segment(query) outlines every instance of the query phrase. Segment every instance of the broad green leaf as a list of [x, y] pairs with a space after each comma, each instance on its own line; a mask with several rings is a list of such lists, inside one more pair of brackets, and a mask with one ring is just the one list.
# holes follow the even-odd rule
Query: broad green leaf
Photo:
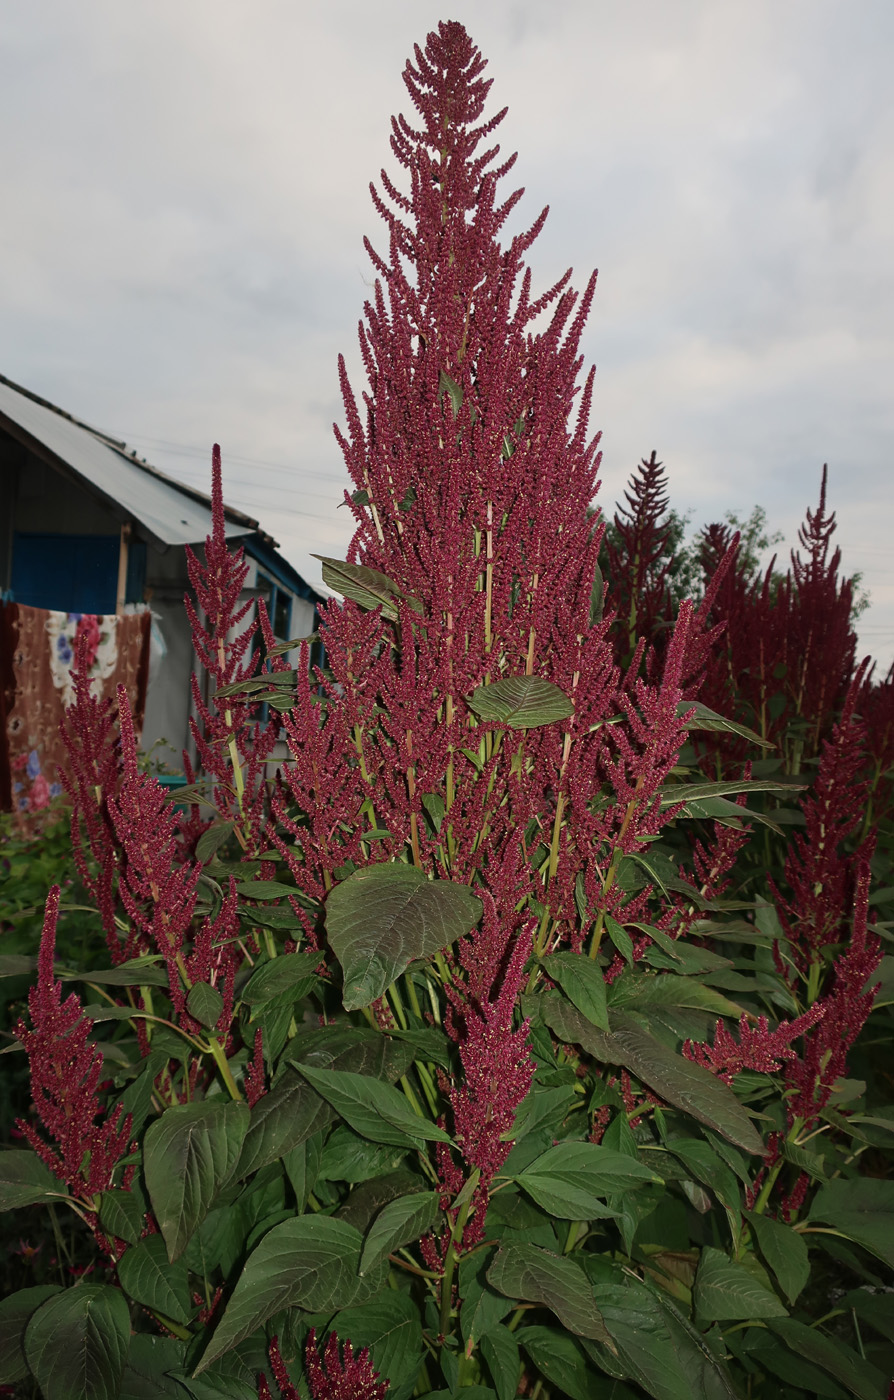
[[274, 880], [254, 880], [236, 884], [236, 893], [242, 897], [262, 901], [273, 899], [298, 896], [300, 892], [295, 886], [287, 885], [282, 882]]
[[609, 1338], [594, 1302], [588, 1279], [582, 1268], [571, 1259], [562, 1257], [532, 1245], [510, 1244], [502, 1246], [487, 1272], [488, 1279], [495, 1289], [509, 1297], [525, 1302], [540, 1303], [552, 1310], [567, 1329], [579, 1335], [607, 1342]]
[[134, 1301], [178, 1323], [186, 1324], [194, 1311], [191, 1298], [186, 1264], [181, 1259], [171, 1264], [167, 1257], [164, 1241], [160, 1235], [152, 1235], [125, 1252], [118, 1264], [118, 1275], [122, 1288]]
[[[22, 954], [7, 954], [0, 956], [0, 979], [34, 973], [37, 969], [38, 961], [35, 956]], [[59, 969], [54, 969], [57, 976]]]
[[810, 1220], [831, 1225], [849, 1239], [858, 1243], [894, 1268], [894, 1181], [874, 1178], [861, 1178], [853, 1180], [836, 1179], [823, 1185], [812, 1203], [809, 1214]]
[[744, 1009], [717, 991], [691, 976], [678, 975], [672, 972], [658, 973], [625, 973], [608, 988], [608, 1001], [611, 1006], [635, 1011], [646, 1010], [651, 1007], [684, 1007], [706, 1011], [717, 1017], [740, 1017]]
[[661, 1097], [727, 1138], [734, 1144], [753, 1154], [763, 1153], [763, 1144], [750, 1119], [731, 1089], [704, 1068], [674, 1053], [642, 1029], [621, 1011], [611, 1014], [611, 1038], [618, 1058], [614, 1063], [622, 1063]]
[[184, 1363], [186, 1348], [183, 1342], [175, 1338], [136, 1333], [131, 1338], [120, 1392], [118, 1400], [179, 1400], [183, 1400], [184, 1393], [178, 1378], [185, 1378]]
[[861, 1400], [883, 1400], [887, 1394], [888, 1379], [856, 1352], [815, 1329], [790, 1317], [769, 1319], [768, 1325], [793, 1351], [807, 1360], [824, 1368], [850, 1392]]
[[346, 1010], [356, 1010], [379, 998], [414, 959], [427, 959], [470, 931], [481, 915], [481, 902], [465, 885], [444, 880], [429, 880], [412, 866], [401, 863], [380, 863], [356, 871], [332, 890], [325, 904], [325, 920], [328, 939], [342, 968], [344, 977], [343, 999]]
[[170, 1108], [147, 1129], [143, 1146], [145, 1182], [155, 1216], [172, 1262], [181, 1254], [194, 1230], [206, 1214], [218, 1193], [231, 1177], [238, 1161], [251, 1115], [246, 1103], [209, 1100]]
[[685, 726], [687, 730], [696, 730], [733, 733], [761, 747], [771, 748], [776, 746], [745, 726], [719, 715], [700, 702], [684, 700], [677, 705], [677, 717], [688, 716]]
[[357, 1184], [336, 1213], [336, 1217], [345, 1220], [364, 1233], [384, 1205], [397, 1198], [415, 1190], [424, 1190], [426, 1182], [420, 1176], [406, 1168], [399, 1168], [381, 1176]]
[[68, 1194], [65, 1185], [56, 1178], [32, 1150], [24, 1149], [0, 1150], [0, 1212], [39, 1202], [51, 1196]]
[[470, 709], [483, 721], [500, 723], [514, 729], [526, 729], [540, 726], [566, 719], [574, 713], [573, 702], [552, 682], [533, 676], [506, 677], [491, 684], [479, 686], [467, 700]]
[[415, 1192], [392, 1201], [378, 1214], [367, 1235], [360, 1264], [360, 1274], [366, 1274], [383, 1258], [403, 1245], [417, 1241], [432, 1228], [439, 1214], [439, 1193], [435, 1191]]
[[689, 818], [717, 821], [722, 825], [738, 829], [746, 823], [755, 822], [766, 826], [782, 836], [782, 828], [774, 817], [738, 804], [725, 797], [717, 796], [687, 800], [681, 811], [677, 812], [677, 818]]
[[367, 1076], [339, 1070], [320, 1070], [300, 1063], [297, 1068], [321, 1096], [327, 1100], [358, 1134], [378, 1142], [401, 1146], [418, 1146], [421, 1140], [452, 1141], [447, 1133], [429, 1120], [415, 1113], [402, 1093], [391, 1085]]
[[840, 1306], [848, 1310], [854, 1310], [862, 1323], [866, 1322], [888, 1341], [894, 1341], [894, 1294], [889, 1292], [881, 1293], [870, 1292], [865, 1286], [852, 1290], [840, 1300]]
[[777, 1297], [766, 1288], [744, 1267], [729, 1260], [726, 1255], [713, 1248], [705, 1248], [702, 1252], [697, 1274], [694, 1294], [695, 1310], [700, 1324], [785, 1317], [786, 1309]]
[[666, 1048], [622, 1011], [612, 1011], [610, 1017], [612, 1031], [605, 1033], [592, 1026], [576, 1009], [561, 997], [547, 994], [536, 999], [537, 1008], [546, 1022], [564, 1042], [579, 1045], [601, 1063], [622, 1065], [667, 1102], [687, 1113], [750, 1153], [763, 1153], [762, 1143], [747, 1114], [731, 1090], [707, 1070]]
[[579, 1343], [566, 1332], [553, 1328], [536, 1325], [520, 1328], [516, 1335], [520, 1344], [549, 1383], [574, 1400], [592, 1400], [600, 1394], [600, 1383]]
[[119, 1290], [108, 1285], [83, 1283], [49, 1298], [31, 1317], [25, 1333], [24, 1351], [30, 1369], [41, 1388], [44, 1400], [117, 1400], [130, 1336], [130, 1318], [127, 1302]]
[[167, 970], [160, 958], [154, 955], [134, 959], [110, 969], [93, 969], [83, 972], [58, 968], [57, 973], [63, 981], [80, 981], [96, 985], [151, 986], [166, 986], [170, 983]]
[[61, 1286], [56, 1283], [25, 1288], [8, 1295], [0, 1301], [0, 1385], [10, 1385], [27, 1378], [29, 1370], [23, 1349], [23, 1339], [28, 1322], [36, 1310], [51, 1297], [61, 1291]]
[[734, 1173], [726, 1163], [720, 1159], [708, 1143], [698, 1139], [671, 1139], [666, 1144], [668, 1151], [677, 1157], [694, 1178], [711, 1188], [719, 1201], [725, 1208], [737, 1215], [741, 1209], [740, 1190]]
[[214, 855], [226, 842], [231, 835], [235, 827], [235, 821], [221, 821], [212, 824], [202, 834], [196, 843], [195, 851], [196, 859], [203, 865], [210, 861]]
[[253, 1017], [259, 1007], [268, 1002], [284, 997], [293, 1002], [302, 999], [318, 979], [315, 970], [321, 961], [317, 953], [292, 953], [281, 955], [262, 965], [253, 973], [241, 994], [242, 1001], [253, 1008]]
[[487, 1364], [499, 1400], [515, 1400], [519, 1378], [520, 1364], [519, 1345], [513, 1333], [505, 1325], [497, 1324], [482, 1337], [480, 1344], [480, 1350]]
[[300, 1308], [308, 1312], [328, 1313], [341, 1306], [363, 1303], [378, 1293], [388, 1269], [383, 1265], [361, 1280], [358, 1273], [362, 1242], [359, 1232], [344, 1221], [319, 1215], [295, 1217], [271, 1228], [250, 1255], [195, 1374], [205, 1371], [216, 1359], [239, 1344], [276, 1313], [289, 1308]]
[[810, 1270], [807, 1244], [802, 1235], [785, 1223], [746, 1210], [746, 1216], [757, 1241], [758, 1247], [765, 1261], [776, 1277], [782, 1290], [790, 1304], [794, 1303], [809, 1280]]
[[136, 1193], [128, 1190], [112, 1189], [103, 1192], [100, 1199], [99, 1224], [105, 1234], [114, 1236], [129, 1244], [136, 1244], [139, 1240], [143, 1228], [145, 1205]]
[[374, 569], [315, 554], [311, 556], [322, 562], [322, 578], [325, 585], [365, 609], [382, 608], [382, 616], [392, 621], [397, 619], [397, 603], [404, 596], [398, 586], [385, 575]]
[[287, 1153], [333, 1121], [334, 1111], [293, 1068], [287, 1067], [269, 1092], [254, 1105], [235, 1174], [240, 1180]]
[[413, 1393], [423, 1356], [423, 1339], [419, 1308], [411, 1297], [403, 1293], [386, 1289], [379, 1297], [363, 1305], [342, 1310], [333, 1320], [332, 1327], [340, 1337], [350, 1338], [355, 1355], [360, 1348], [369, 1347], [372, 1366], [383, 1381], [388, 1380], [387, 1400], [408, 1400]]
[[851, 1392], [841, 1388], [826, 1371], [790, 1350], [768, 1327], [761, 1328], [758, 1324], [741, 1334], [733, 1333], [732, 1346], [736, 1345], [740, 1335], [745, 1344], [743, 1350], [750, 1366], [756, 1366], [783, 1381], [798, 1393], [804, 1393], [819, 1400], [847, 1400]]
[[208, 983], [200, 981], [195, 983], [190, 989], [187, 999], [187, 1011], [205, 1028], [211, 1029], [216, 1026], [223, 1010], [223, 999], [220, 992]]
[[635, 1158], [603, 1146], [587, 1142], [563, 1142], [547, 1150], [516, 1177], [518, 1184], [542, 1207], [550, 1213], [564, 1219], [583, 1220], [606, 1218], [615, 1214], [604, 1199], [607, 1194], [633, 1189], [650, 1182], [661, 1182], [660, 1178]]
[[585, 1017], [600, 1029], [605, 1031], [609, 1029], [604, 976], [598, 965], [590, 959], [570, 952], [560, 952], [540, 958], [540, 964], [551, 979], [558, 983], [571, 1001]]

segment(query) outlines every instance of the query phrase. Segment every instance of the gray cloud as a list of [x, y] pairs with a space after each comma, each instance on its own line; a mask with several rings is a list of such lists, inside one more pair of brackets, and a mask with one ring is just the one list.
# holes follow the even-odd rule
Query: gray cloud
[[[862, 636], [886, 666], [894, 641], [894, 566], [887, 536], [891, 505], [894, 116], [888, 70], [894, 21], [889, 0], [727, 0], [630, 0], [564, 0], [548, 9], [529, 0], [499, 0], [458, 13], [490, 61], [494, 105], [511, 107], [501, 135], [505, 151], [517, 149], [527, 222], [548, 202], [553, 212], [531, 260], [541, 285], [573, 265], [580, 283], [597, 264], [601, 280], [585, 350], [598, 366], [595, 422], [604, 429], [604, 503], [611, 506], [635, 460], [656, 446], [671, 474], [673, 502], [702, 521], [761, 502], [790, 541], [817, 492], [822, 461], [828, 460], [846, 568], [862, 569], [874, 600]], [[161, 467], [198, 480], [210, 441], [222, 441], [233, 498], [252, 506], [307, 576], [317, 577], [309, 553], [344, 549], [350, 524], [335, 508], [345, 479], [330, 423], [341, 414], [334, 359], [344, 349], [356, 373], [356, 324], [371, 280], [361, 235], [381, 241], [366, 187], [389, 157], [389, 115], [407, 106], [399, 73], [411, 48], [444, 14], [428, 0], [336, 0], [325, 7], [271, 0], [116, 5], [113, 0], [48, 1], [5, 16], [0, 48], [3, 213], [0, 225], [0, 368], [96, 425], [122, 433]]]

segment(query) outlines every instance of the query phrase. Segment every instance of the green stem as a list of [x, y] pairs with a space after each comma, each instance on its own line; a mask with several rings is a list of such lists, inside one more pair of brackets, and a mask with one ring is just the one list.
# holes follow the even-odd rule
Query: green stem
[[218, 1038], [211, 1036], [209, 1040], [209, 1049], [231, 1097], [234, 1101], [241, 1101], [242, 1095], [234, 1079], [224, 1052], [223, 1046]]
[[472, 1174], [467, 1184], [470, 1188], [452, 1228], [441, 1286], [440, 1335], [443, 1340], [447, 1337], [451, 1311], [453, 1279], [457, 1261], [457, 1241], [461, 1242], [480, 1172], [477, 1168]]

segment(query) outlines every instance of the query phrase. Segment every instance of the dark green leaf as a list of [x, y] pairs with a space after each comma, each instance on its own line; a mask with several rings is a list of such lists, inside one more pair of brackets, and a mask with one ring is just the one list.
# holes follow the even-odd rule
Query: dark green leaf
[[887, 1393], [888, 1379], [854, 1351], [822, 1333], [816, 1328], [810, 1327], [793, 1318], [770, 1318], [768, 1325], [793, 1351], [807, 1360], [824, 1368], [850, 1392], [861, 1400], [883, 1400]]
[[454, 420], [458, 416], [464, 396], [462, 387], [442, 369], [439, 378], [439, 394], [448, 396], [450, 401]]
[[100, 1199], [99, 1224], [105, 1234], [118, 1238], [129, 1244], [137, 1244], [143, 1229], [145, 1206], [137, 1194], [130, 1190], [104, 1190]]
[[750, 1224], [763, 1258], [776, 1277], [790, 1304], [794, 1303], [808, 1281], [810, 1269], [807, 1245], [802, 1235], [784, 1223], [746, 1210], [746, 1216]]
[[697, 1319], [701, 1325], [716, 1321], [727, 1322], [785, 1317], [786, 1310], [778, 1298], [765, 1287], [743, 1266], [730, 1261], [726, 1255], [713, 1248], [704, 1248], [702, 1253], [696, 1278], [694, 1297]]
[[163, 1239], [160, 1235], [152, 1235], [125, 1252], [118, 1264], [118, 1275], [122, 1288], [133, 1300], [178, 1323], [188, 1323], [193, 1311], [186, 1265], [181, 1259], [174, 1263], [169, 1262]]
[[498, 1400], [515, 1400], [520, 1368], [519, 1344], [514, 1335], [506, 1326], [497, 1323], [481, 1338], [480, 1349], [486, 1362], [498, 1396]]
[[[382, 606], [382, 616], [393, 621], [397, 618], [397, 602], [404, 598], [400, 588], [382, 573], [370, 568], [314, 554], [313, 556], [322, 562], [322, 581], [334, 591], [353, 601], [366, 610]], [[412, 605], [413, 600], [406, 599]]]
[[359, 1232], [343, 1221], [319, 1215], [294, 1217], [272, 1228], [250, 1255], [209, 1344], [196, 1370], [197, 1374], [252, 1333], [278, 1311], [295, 1307], [311, 1312], [330, 1312], [338, 1306], [358, 1304], [376, 1295], [387, 1273], [384, 1265], [361, 1279], [358, 1272], [362, 1242]]
[[119, 1290], [108, 1285], [83, 1283], [49, 1298], [31, 1317], [25, 1333], [24, 1351], [30, 1369], [41, 1388], [45, 1400], [117, 1400], [130, 1336], [130, 1317], [126, 1300]]
[[[666, 807], [695, 800], [753, 792], [784, 792], [792, 794], [802, 790], [804, 785], [761, 779], [732, 779], [728, 780], [670, 784], [661, 790], [661, 805]], [[742, 808], [742, 814], [747, 820], [748, 816], [747, 809]]]
[[427, 959], [470, 931], [481, 915], [481, 902], [465, 885], [444, 880], [427, 880], [421, 872], [403, 863], [379, 863], [357, 871], [333, 889], [326, 902], [326, 932], [344, 973], [344, 1003], [346, 1010], [356, 1010], [379, 998], [415, 958]]
[[94, 969], [84, 972], [59, 969], [58, 974], [63, 981], [75, 980], [97, 985], [150, 986], [168, 986], [169, 978], [166, 968], [155, 955], [131, 960], [110, 969]]
[[60, 1285], [50, 1284], [26, 1288], [8, 1295], [0, 1301], [0, 1384], [7, 1385], [26, 1379], [30, 1371], [23, 1350], [23, 1339], [28, 1322], [36, 1310], [51, 1297], [61, 1291]]
[[601, 1393], [596, 1375], [590, 1367], [581, 1346], [566, 1332], [542, 1326], [528, 1326], [520, 1329], [516, 1334], [519, 1342], [550, 1385], [556, 1387], [573, 1400], [592, 1400]]
[[467, 700], [470, 709], [483, 721], [500, 723], [514, 729], [526, 729], [552, 723], [570, 717], [575, 710], [572, 701], [553, 683], [534, 676], [506, 677], [488, 685], [480, 685]]
[[586, 1018], [601, 1030], [607, 1031], [609, 1027], [606, 999], [606, 988], [603, 973], [597, 964], [588, 958], [568, 952], [560, 952], [541, 958], [540, 963], [549, 977], [560, 985], [570, 1000]]
[[439, 1193], [435, 1191], [415, 1192], [392, 1201], [379, 1213], [369, 1230], [364, 1246], [360, 1267], [360, 1274], [366, 1274], [386, 1256], [403, 1245], [417, 1241], [433, 1227], [439, 1212]]
[[144, 1141], [144, 1176], [154, 1213], [172, 1261], [181, 1254], [194, 1230], [206, 1214], [218, 1193], [230, 1178], [238, 1161], [250, 1119], [246, 1103], [210, 1100], [170, 1108], [148, 1128]]
[[275, 880], [253, 880], [236, 884], [236, 893], [245, 898], [262, 901], [299, 895], [299, 891], [295, 886], [291, 886]]
[[894, 1267], [894, 1181], [874, 1178], [863, 1178], [854, 1180], [835, 1179], [822, 1186], [812, 1204], [809, 1214], [810, 1220], [827, 1223], [886, 1262], [890, 1267]]
[[495, 1289], [509, 1297], [526, 1302], [541, 1303], [553, 1311], [566, 1328], [579, 1335], [605, 1341], [609, 1340], [601, 1317], [595, 1305], [587, 1277], [579, 1265], [569, 1258], [564, 1258], [531, 1245], [510, 1244], [502, 1246], [486, 1276]]
[[463, 1341], [466, 1347], [477, 1344], [481, 1337], [506, 1317], [513, 1309], [513, 1304], [503, 1295], [494, 1291], [488, 1286], [486, 1274], [493, 1255], [493, 1249], [484, 1249], [475, 1253], [466, 1255], [461, 1259], [459, 1268], [460, 1328]]
[[254, 1008], [281, 997], [287, 997], [291, 1003], [302, 999], [318, 979], [315, 970], [321, 959], [317, 953], [291, 953], [280, 955], [257, 968], [250, 978], [241, 995], [243, 1002]]
[[121, 1388], [118, 1400], [161, 1400], [165, 1397], [171, 1397], [175, 1400], [183, 1400], [184, 1391], [176, 1377], [185, 1377], [183, 1365], [186, 1348], [183, 1342], [174, 1338], [138, 1333], [131, 1337]]
[[334, 1114], [328, 1103], [319, 1097], [294, 1069], [288, 1067], [268, 1093], [259, 1100], [251, 1111], [250, 1124], [244, 1140], [236, 1175], [241, 1179], [290, 1151], [333, 1120]]
[[589, 1142], [563, 1142], [547, 1150], [516, 1177], [517, 1182], [544, 1210], [563, 1219], [584, 1220], [606, 1218], [616, 1213], [605, 1202], [605, 1196], [612, 1192], [629, 1190], [648, 1183], [662, 1180], [635, 1158]]
[[740, 1017], [743, 1011], [742, 1007], [732, 1002], [719, 992], [691, 976], [677, 975], [673, 973], [625, 973], [607, 990], [610, 1006], [638, 1011], [654, 1007], [686, 1007], [706, 1011], [717, 1017]]
[[413, 1111], [404, 1095], [393, 1086], [366, 1076], [339, 1070], [320, 1070], [300, 1063], [297, 1067], [315, 1090], [332, 1105], [357, 1133], [374, 1141], [402, 1146], [418, 1146], [421, 1140], [450, 1141], [449, 1135], [428, 1119], [421, 1117]]
[[735, 1175], [728, 1165], [720, 1159], [708, 1143], [698, 1139], [675, 1139], [667, 1141], [667, 1148], [679, 1160], [695, 1179], [710, 1187], [722, 1205], [737, 1216], [741, 1209], [740, 1192]]
[[33, 1151], [25, 1149], [13, 1149], [0, 1152], [0, 1212], [39, 1202], [53, 1195], [68, 1194], [65, 1185], [54, 1176]]
[[209, 862], [214, 855], [226, 842], [231, 835], [235, 827], [235, 821], [222, 821], [214, 823], [203, 832], [196, 843], [195, 851], [196, 859], [202, 864]]
[[757, 733], [747, 727], [727, 719], [711, 710], [700, 702], [684, 700], [677, 705], [677, 713], [679, 717], [688, 716], [685, 727], [688, 731], [696, 730], [733, 733], [765, 748], [775, 747], [773, 743], [760, 737]]
[[200, 981], [194, 984], [190, 990], [187, 999], [187, 1011], [203, 1026], [210, 1029], [215, 1027], [223, 1010], [223, 999], [219, 991], [208, 983]]
[[35, 956], [19, 954], [7, 954], [0, 957], [0, 979], [21, 976], [34, 973], [37, 969], [38, 961]]

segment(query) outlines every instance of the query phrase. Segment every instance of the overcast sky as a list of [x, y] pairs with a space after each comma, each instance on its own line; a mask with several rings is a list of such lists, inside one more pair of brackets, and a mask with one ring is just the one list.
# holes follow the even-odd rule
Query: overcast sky
[[356, 368], [356, 326], [371, 279], [361, 237], [383, 244], [367, 188], [389, 156], [389, 117], [408, 105], [400, 74], [410, 51], [442, 17], [462, 20], [490, 63], [492, 111], [510, 106], [500, 134], [504, 153], [516, 149], [526, 222], [548, 202], [551, 218], [530, 259], [541, 289], [572, 264], [579, 286], [596, 265], [600, 284], [583, 350], [598, 365], [594, 423], [604, 431], [603, 505], [612, 508], [634, 463], [655, 447], [670, 473], [672, 503], [699, 524], [761, 504], [790, 547], [826, 460], [846, 570], [862, 570], [873, 604], [861, 622], [861, 642], [886, 671], [894, 648], [894, 548], [891, 543], [894, 427], [894, 4], [885, 0], [499, 0], [443, 8], [426, 0], [252, 0], [49, 0], [9, 2], [0, 28], [0, 372], [131, 445], [169, 474], [206, 485], [211, 442], [222, 443], [228, 499], [254, 513], [312, 584], [320, 579], [310, 552], [342, 554], [351, 531], [346, 510], [335, 511], [346, 477], [330, 425], [341, 416], [335, 365], [340, 349]]

